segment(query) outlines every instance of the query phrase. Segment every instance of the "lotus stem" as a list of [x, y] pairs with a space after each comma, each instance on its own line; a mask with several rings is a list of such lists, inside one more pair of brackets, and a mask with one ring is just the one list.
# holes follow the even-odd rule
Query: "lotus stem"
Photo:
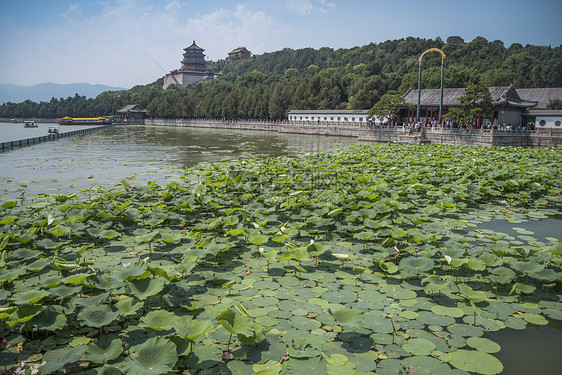
[[230, 347], [232, 336], [233, 335], [231, 331], [227, 347], [227, 352], [231, 353], [230, 352]]

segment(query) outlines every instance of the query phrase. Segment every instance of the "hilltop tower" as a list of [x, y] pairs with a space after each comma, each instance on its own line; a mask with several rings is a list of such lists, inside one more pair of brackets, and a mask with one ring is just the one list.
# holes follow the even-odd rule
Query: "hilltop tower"
[[180, 85], [184, 88], [197, 82], [215, 78], [215, 75], [207, 69], [205, 60], [204, 49], [198, 46], [194, 40], [193, 43], [188, 47], [184, 49], [183, 58], [181, 62], [181, 68], [177, 70], [173, 70], [164, 77], [163, 89], [165, 89], [171, 85]]

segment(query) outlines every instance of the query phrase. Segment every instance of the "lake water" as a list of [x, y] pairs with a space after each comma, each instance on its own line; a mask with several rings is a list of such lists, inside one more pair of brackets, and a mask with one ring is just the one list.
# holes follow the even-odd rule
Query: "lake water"
[[[183, 169], [204, 162], [216, 162], [229, 159], [272, 157], [333, 150], [359, 142], [354, 138], [291, 134], [267, 132], [214, 129], [136, 126], [116, 126], [89, 133], [65, 138], [0, 153], [0, 201], [23, 194], [48, 193], [66, 194], [95, 185], [113, 186], [126, 177], [135, 177], [137, 181], [158, 181], [163, 183], [178, 178]], [[495, 355], [506, 365], [503, 374], [523, 374], [540, 373], [538, 365], [546, 374], [562, 367], [558, 354], [562, 346], [559, 327], [544, 326], [540, 327], [529, 327], [523, 331], [504, 330], [489, 334], [491, 338], [502, 346], [501, 352]], [[534, 231], [540, 239], [547, 236], [559, 238], [560, 219], [556, 218], [517, 224], [495, 219], [480, 226], [511, 234], [513, 226], [522, 226]], [[0, 124], [0, 141], [16, 136], [13, 140], [44, 135], [49, 124], [41, 124], [35, 129], [25, 129], [22, 124]], [[73, 126], [67, 130], [78, 129]]]
[[[0, 142], [6, 142], [38, 137], [47, 135], [49, 126], [58, 125], [55, 123], [42, 123], [38, 122], [36, 128], [25, 128], [23, 123], [20, 122], [16, 123], [12, 123], [0, 122]], [[83, 129], [91, 128], [97, 126], [87, 125], [75, 125], [71, 126], [59, 126], [59, 132], [62, 133]]]
[[[202, 162], [216, 162], [221, 160], [260, 157], [273, 157], [341, 148], [359, 142], [354, 137], [333, 137], [312, 135], [282, 134], [274, 132], [174, 127], [127, 126], [117, 125], [86, 134], [77, 135], [35, 145], [11, 150], [0, 153], [0, 200], [22, 194], [46, 193], [66, 194], [95, 185], [113, 185], [119, 183], [123, 178], [133, 176], [139, 181], [162, 181], [179, 176], [182, 170]], [[40, 129], [24, 129], [22, 124], [7, 124], [25, 132]]]

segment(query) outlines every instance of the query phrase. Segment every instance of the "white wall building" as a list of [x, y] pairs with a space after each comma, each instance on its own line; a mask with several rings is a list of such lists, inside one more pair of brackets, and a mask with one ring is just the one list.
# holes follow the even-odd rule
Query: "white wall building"
[[368, 119], [368, 110], [293, 110], [288, 113], [288, 119], [290, 123], [299, 124], [307, 124], [346, 123], [357, 125], [366, 124]]

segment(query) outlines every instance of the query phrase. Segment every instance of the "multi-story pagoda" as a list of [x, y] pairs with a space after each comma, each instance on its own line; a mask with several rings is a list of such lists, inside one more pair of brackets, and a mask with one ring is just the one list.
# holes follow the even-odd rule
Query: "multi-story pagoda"
[[195, 41], [193, 41], [192, 45], [184, 49], [184, 52], [182, 62], [181, 69], [172, 71], [164, 77], [163, 89], [165, 89], [171, 85], [180, 85], [185, 88], [186, 87], [197, 82], [214, 78], [214, 74], [207, 69], [205, 60], [204, 49], [203, 49], [196, 45]]

